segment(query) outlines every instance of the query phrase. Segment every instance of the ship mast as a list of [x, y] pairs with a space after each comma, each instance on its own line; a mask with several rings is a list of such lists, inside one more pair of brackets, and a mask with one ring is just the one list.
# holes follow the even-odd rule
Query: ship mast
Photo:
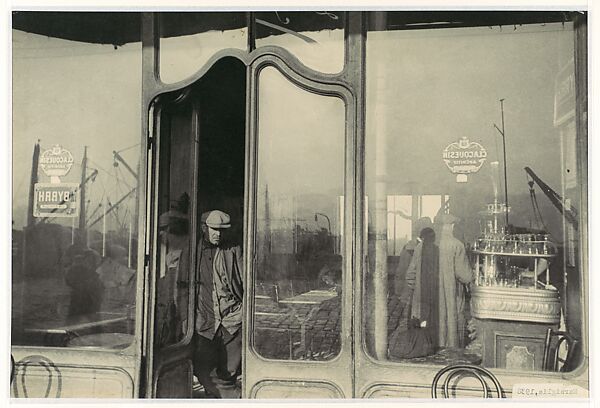
[[84, 146], [84, 153], [81, 166], [81, 173], [80, 196], [80, 202], [79, 225], [79, 230], [85, 246], [89, 243], [87, 241], [86, 224], [86, 212], [85, 210], [86, 206], [85, 202], [86, 198], [85, 192], [87, 160], [87, 146]]

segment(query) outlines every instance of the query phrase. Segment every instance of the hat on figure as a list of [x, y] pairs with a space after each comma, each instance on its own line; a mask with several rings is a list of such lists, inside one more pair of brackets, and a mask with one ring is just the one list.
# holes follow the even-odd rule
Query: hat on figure
[[171, 209], [169, 211], [165, 212], [159, 216], [159, 226], [161, 227], [165, 227], [169, 225], [170, 225], [173, 220], [187, 220], [187, 215], [177, 210]]
[[436, 219], [436, 223], [439, 223], [443, 225], [454, 224], [458, 223], [460, 220], [459, 218], [451, 214], [440, 214], [435, 217]]
[[205, 224], [209, 227], [216, 229], [223, 229], [230, 228], [231, 224], [230, 223], [230, 216], [226, 213], [222, 211], [218, 210], [213, 210], [206, 213], [202, 213], [201, 220], [205, 219]]

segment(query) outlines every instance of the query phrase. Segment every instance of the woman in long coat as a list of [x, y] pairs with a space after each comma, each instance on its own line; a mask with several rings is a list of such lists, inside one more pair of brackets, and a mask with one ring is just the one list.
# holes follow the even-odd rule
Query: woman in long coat
[[464, 285], [470, 283], [473, 279], [473, 273], [468, 260], [464, 244], [453, 235], [454, 224], [459, 220], [450, 214], [442, 214], [436, 217], [436, 223], [441, 223], [441, 229], [439, 245], [439, 272], [440, 276], [438, 292], [439, 298], [439, 316], [438, 343], [440, 347], [462, 347], [461, 333], [465, 320], [464, 314], [465, 298], [465, 290]]

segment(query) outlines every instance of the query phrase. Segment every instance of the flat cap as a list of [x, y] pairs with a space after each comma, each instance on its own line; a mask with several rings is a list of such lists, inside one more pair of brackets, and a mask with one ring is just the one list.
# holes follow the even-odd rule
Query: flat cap
[[218, 210], [213, 210], [208, 213], [205, 220], [206, 225], [212, 228], [217, 229], [223, 229], [230, 228], [231, 224], [230, 223], [230, 216], [226, 213], [222, 211]]

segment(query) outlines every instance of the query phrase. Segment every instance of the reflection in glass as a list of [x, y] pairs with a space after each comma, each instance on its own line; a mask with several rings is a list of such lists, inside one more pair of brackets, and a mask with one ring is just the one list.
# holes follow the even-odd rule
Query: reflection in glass
[[[492, 162], [503, 162], [502, 139], [493, 125], [500, 122], [500, 99], [504, 100], [506, 123], [507, 186], [511, 209], [509, 225], [503, 226], [503, 234], [548, 234], [561, 248], [546, 270], [550, 284], [541, 288], [557, 295], [565, 306], [563, 277], [571, 268], [562, 260], [578, 243], [565, 240], [570, 225], [549, 199], [538, 193], [534, 209], [524, 168], [531, 167], [554, 190], [563, 192], [572, 204], [576, 205], [581, 187], [571, 173], [575, 166], [574, 147], [568, 157], [564, 153], [566, 146], [575, 144], [574, 96], [563, 85], [573, 74], [573, 28], [571, 24], [522, 25], [510, 31], [495, 27], [402, 31], [369, 31], [367, 41], [366, 190], [369, 210], [368, 241], [365, 276], [365, 332], [367, 351], [377, 359], [435, 364], [472, 363], [486, 366], [511, 368], [507, 354], [522, 343], [507, 343], [505, 354], [485, 356], [492, 344], [484, 343], [484, 334], [499, 330], [511, 330], [511, 320], [492, 323], [481, 315], [472, 299], [476, 290], [473, 245], [482, 232], [487, 205], [503, 199], [503, 194], [494, 194], [490, 181], [493, 177]], [[444, 161], [442, 154], [447, 147], [465, 137], [482, 145], [487, 154], [480, 170], [457, 178]], [[543, 262], [524, 258], [495, 257], [493, 267], [500, 270], [527, 272], [529, 283]], [[523, 325], [522, 332], [542, 342], [547, 326]], [[571, 332], [576, 331], [582, 316], [574, 315], [562, 327]], [[501, 290], [527, 290], [508, 283], [501, 279]], [[535, 370], [541, 370], [541, 355], [536, 355]], [[497, 243], [489, 248], [505, 248], [504, 244]]]
[[158, 228], [159, 248], [157, 252], [157, 280], [155, 330], [155, 345], [159, 348], [174, 344], [184, 337], [191, 322], [188, 317], [190, 256], [192, 243], [190, 222], [191, 204], [194, 176], [194, 162], [195, 142], [191, 119], [194, 113], [190, 102], [163, 109], [161, 113], [161, 140], [160, 151], [159, 198], [158, 207], [159, 213]]
[[264, 68], [259, 78], [258, 160], [257, 217], [255, 277], [254, 346], [259, 354], [267, 358], [291, 360], [330, 360], [340, 352], [342, 265], [342, 257], [336, 249], [340, 243], [344, 166], [345, 105], [340, 98], [319, 96], [302, 90], [289, 82], [274, 68]]
[[344, 64], [344, 21], [345, 17], [343, 12], [327, 12], [312, 11], [308, 12], [261, 12], [255, 13], [256, 40], [256, 47], [269, 46], [279, 46], [288, 50], [305, 65], [317, 71], [328, 73], [336, 73], [342, 71]]
[[[139, 43], [117, 47], [80, 43], [13, 31], [14, 108], [13, 117], [13, 173], [16, 189], [13, 197], [12, 262], [12, 345], [124, 349], [132, 342], [134, 330], [138, 228], [137, 199], [140, 121], [139, 100], [141, 81], [141, 47]], [[65, 198], [39, 195], [41, 186], [63, 193], [66, 186], [73, 186], [76, 213], [63, 212]], [[69, 158], [70, 165], [54, 173], [49, 165], [56, 159]], [[39, 194], [34, 195], [36, 183]]]
[[199, 70], [218, 51], [231, 48], [235, 49], [246, 50], [248, 41], [245, 13], [218, 12], [191, 13], [161, 13], [161, 19], [160, 28], [161, 32], [160, 45], [160, 78], [165, 83], [173, 83], [184, 80]]

